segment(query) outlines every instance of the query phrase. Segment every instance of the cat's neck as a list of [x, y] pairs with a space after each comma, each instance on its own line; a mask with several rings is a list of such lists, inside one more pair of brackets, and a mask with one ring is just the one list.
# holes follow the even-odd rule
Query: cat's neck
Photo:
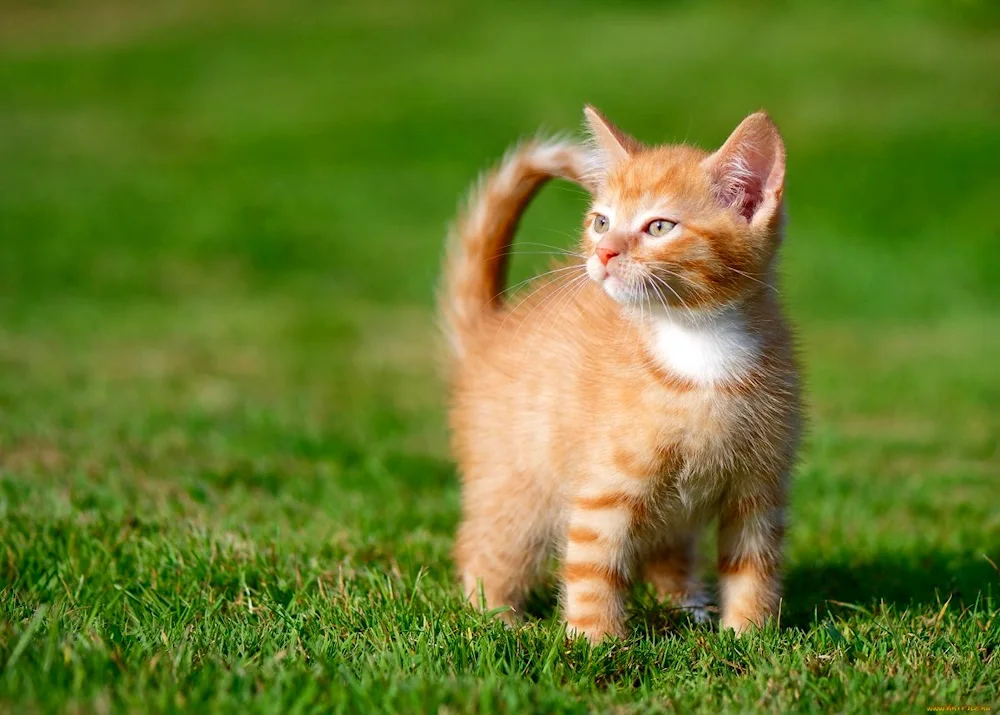
[[645, 337], [652, 357], [661, 367], [680, 377], [705, 385], [741, 379], [754, 369], [763, 352], [763, 336], [752, 326], [747, 313], [747, 306], [734, 305], [719, 310], [707, 311], [680, 309], [665, 307], [645, 317]]

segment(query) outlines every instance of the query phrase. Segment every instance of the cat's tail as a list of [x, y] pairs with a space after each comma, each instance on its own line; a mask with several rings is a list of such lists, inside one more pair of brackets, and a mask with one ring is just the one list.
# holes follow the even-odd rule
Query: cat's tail
[[559, 177], [583, 184], [587, 175], [587, 155], [584, 148], [570, 141], [534, 140], [519, 145], [509, 150], [499, 165], [479, 180], [450, 232], [439, 299], [439, 307], [444, 330], [457, 356], [465, 353], [468, 340], [487, 313], [499, 309], [502, 304], [510, 246], [522, 214], [540, 187], [551, 178]]

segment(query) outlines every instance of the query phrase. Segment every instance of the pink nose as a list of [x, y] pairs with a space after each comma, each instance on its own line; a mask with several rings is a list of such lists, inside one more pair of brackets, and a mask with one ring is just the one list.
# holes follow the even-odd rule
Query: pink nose
[[596, 249], [596, 253], [602, 264], [606, 266], [610, 259], [620, 254], [620, 252], [611, 248], [599, 245]]

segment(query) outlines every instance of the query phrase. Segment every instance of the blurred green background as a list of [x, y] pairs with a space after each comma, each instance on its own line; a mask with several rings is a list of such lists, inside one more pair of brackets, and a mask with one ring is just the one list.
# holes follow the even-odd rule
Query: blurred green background
[[[0, 562], [0, 708], [217, 706], [222, 709], [555, 709], [803, 707], [803, 692], [821, 709], [996, 703], [997, 575], [985, 555], [1000, 562], [1000, 212], [1000, 14], [994, 2], [573, 3], [345, 2], [4, 0], [0, 5]], [[784, 631], [750, 645], [717, 641], [641, 598], [629, 647], [608, 654], [562, 647], [550, 602], [527, 630], [511, 634], [464, 611], [452, 583], [448, 551], [457, 517], [457, 483], [447, 454], [433, 297], [446, 225], [471, 180], [513, 141], [536, 130], [577, 131], [587, 101], [642, 140], [717, 146], [747, 113], [765, 107], [787, 141], [789, 225], [781, 294], [801, 329], [812, 422], [794, 496]], [[567, 184], [544, 191], [523, 226], [525, 240], [567, 247], [574, 241], [587, 198]], [[540, 269], [547, 257], [527, 254], [515, 260], [515, 280]]]

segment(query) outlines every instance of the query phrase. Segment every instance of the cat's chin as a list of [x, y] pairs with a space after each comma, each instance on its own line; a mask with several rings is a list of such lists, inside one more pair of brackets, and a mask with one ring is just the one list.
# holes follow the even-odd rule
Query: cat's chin
[[605, 293], [617, 303], [624, 306], [634, 303], [636, 299], [632, 292], [628, 290], [624, 281], [612, 275], [607, 275], [601, 282], [601, 286]]
[[616, 302], [620, 304], [628, 304], [632, 299], [624, 281], [610, 273], [599, 261], [595, 254], [587, 261], [586, 268], [587, 273], [592, 280], [599, 285], [604, 292]]

